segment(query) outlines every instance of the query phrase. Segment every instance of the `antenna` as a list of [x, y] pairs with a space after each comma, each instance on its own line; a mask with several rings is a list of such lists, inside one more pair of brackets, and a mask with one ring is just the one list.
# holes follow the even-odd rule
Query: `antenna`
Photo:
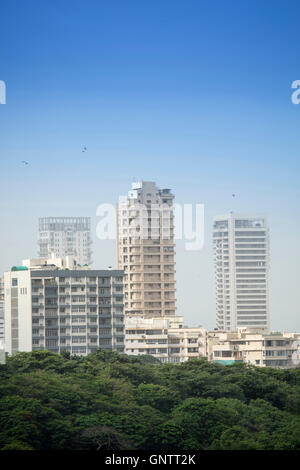
[[[233, 199], [235, 199], [237, 195], [235, 193], [231, 193], [233, 194], [231, 195]], [[230, 214], [233, 214], [234, 211], [230, 211]]]

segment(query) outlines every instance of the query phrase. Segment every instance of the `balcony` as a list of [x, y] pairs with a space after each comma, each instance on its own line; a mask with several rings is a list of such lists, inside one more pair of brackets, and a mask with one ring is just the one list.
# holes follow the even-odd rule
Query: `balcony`
[[145, 275], [149, 273], [155, 273], [160, 274], [161, 270], [161, 269], [160, 265], [155, 266], [157, 267], [152, 267], [150, 268], [145, 265], [144, 267], [144, 271]]

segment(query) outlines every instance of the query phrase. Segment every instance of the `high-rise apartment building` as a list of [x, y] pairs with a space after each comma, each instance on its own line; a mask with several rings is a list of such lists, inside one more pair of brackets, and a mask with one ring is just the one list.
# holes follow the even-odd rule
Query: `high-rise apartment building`
[[215, 217], [213, 225], [213, 238], [215, 281], [216, 309], [216, 325], [219, 330], [235, 330], [239, 328], [260, 328], [269, 331], [269, 233], [266, 218], [260, 215], [243, 215], [231, 213], [227, 215]]
[[62, 257], [71, 256], [75, 257], [78, 263], [84, 265], [92, 265], [91, 254], [90, 218], [86, 217], [47, 217], [39, 219], [38, 253], [39, 258], [49, 258], [53, 252], [58, 257]]
[[78, 267], [75, 260], [71, 256], [64, 259], [53, 259], [24, 260], [22, 266], [16, 266], [4, 274], [5, 308], [5, 345], [7, 353], [12, 354], [18, 351], [31, 351], [35, 349], [45, 349], [54, 352], [69, 351], [73, 354], [85, 355], [99, 349], [116, 350], [123, 353], [125, 347], [124, 334], [123, 272], [118, 270], [90, 270], [83, 267]]
[[174, 197], [170, 189], [159, 189], [154, 182], [142, 182], [133, 183], [127, 198], [119, 203], [117, 213], [117, 254], [118, 268], [124, 270], [125, 313], [151, 316], [149, 317], [175, 315], [175, 273], [174, 250], [174, 225], [173, 202]]

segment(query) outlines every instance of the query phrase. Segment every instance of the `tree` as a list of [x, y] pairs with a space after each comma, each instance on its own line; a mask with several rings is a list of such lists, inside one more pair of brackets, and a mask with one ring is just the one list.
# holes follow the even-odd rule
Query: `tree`
[[95, 426], [81, 430], [74, 440], [72, 444], [77, 450], [94, 450], [98, 451], [107, 450], [115, 451], [119, 450], [134, 449], [133, 443], [123, 437], [121, 433], [110, 427], [106, 426]]
[[148, 405], [163, 412], [169, 412], [179, 401], [179, 397], [177, 393], [171, 390], [166, 387], [161, 385], [149, 384], [142, 383], [137, 387], [138, 397], [138, 403]]

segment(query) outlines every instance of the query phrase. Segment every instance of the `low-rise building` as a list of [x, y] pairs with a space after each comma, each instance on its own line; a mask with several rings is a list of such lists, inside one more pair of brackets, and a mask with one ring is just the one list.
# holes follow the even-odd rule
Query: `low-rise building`
[[208, 360], [218, 363], [225, 364], [230, 364], [238, 362], [242, 362], [263, 367], [268, 366], [273, 367], [288, 368], [293, 366], [293, 354], [295, 350], [293, 334], [284, 334], [280, 332], [265, 333], [259, 330], [245, 329], [241, 329], [233, 332], [215, 330], [207, 333], [207, 340]]
[[69, 256], [64, 259], [52, 257], [51, 259], [24, 260], [22, 266], [14, 266], [10, 272], [4, 273], [5, 319], [5, 349], [10, 355], [20, 351], [31, 351], [35, 349], [46, 349], [54, 352], [69, 351], [73, 354], [85, 355], [99, 349], [116, 350], [123, 353], [125, 348], [124, 341], [124, 311], [123, 288], [123, 271], [117, 270], [92, 270], [82, 266], [78, 266], [75, 259]]
[[4, 341], [1, 337], [0, 339], [0, 364], [5, 364], [5, 350]]
[[182, 317], [175, 316], [159, 317], [132, 316], [126, 315], [125, 322], [125, 350], [128, 355], [151, 355], [157, 358], [162, 362], [168, 362], [172, 363], [183, 362], [193, 358], [201, 358], [206, 356], [206, 333], [204, 328], [189, 328], [184, 326]]
[[292, 338], [292, 348], [293, 346], [292, 361], [293, 367], [298, 367], [300, 364], [300, 333], [295, 333], [297, 332], [292, 333], [288, 333], [284, 332], [283, 335], [284, 336], [290, 338]]

